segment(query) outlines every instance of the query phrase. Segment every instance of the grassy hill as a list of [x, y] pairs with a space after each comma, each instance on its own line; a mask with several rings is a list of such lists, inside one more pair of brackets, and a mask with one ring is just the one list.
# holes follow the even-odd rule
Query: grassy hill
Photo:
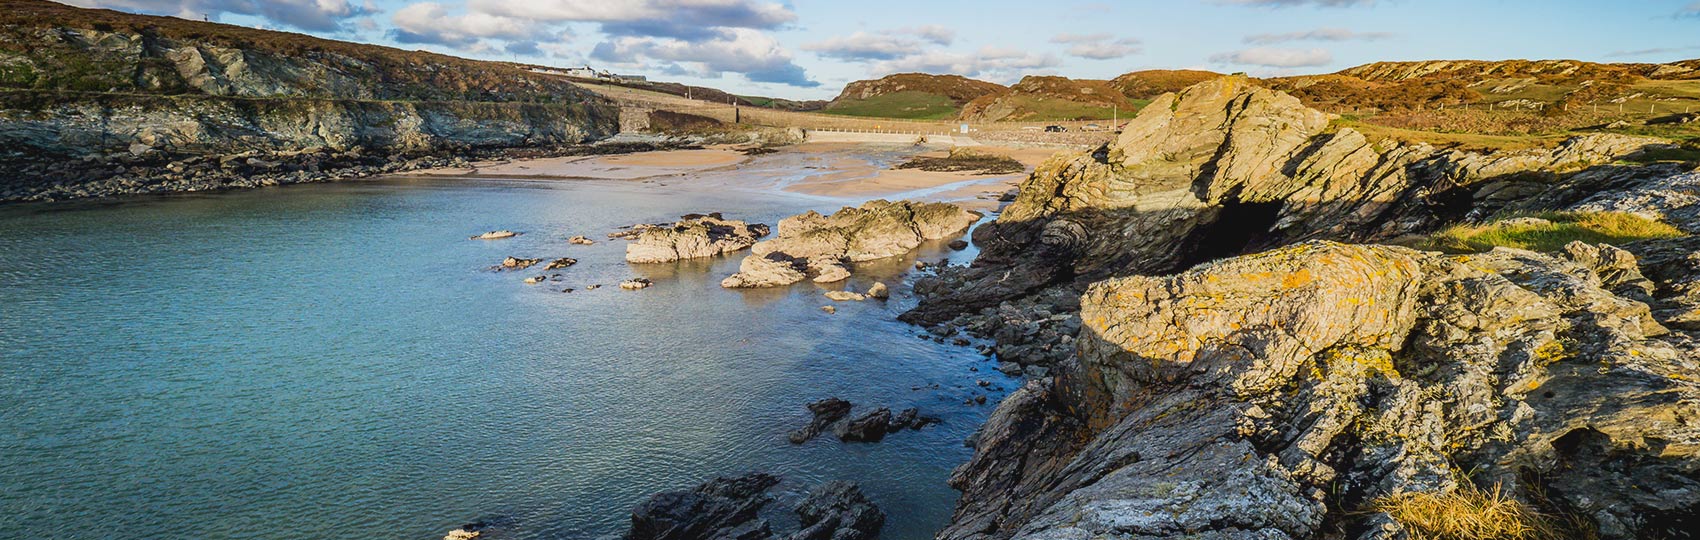
[[1122, 117], [1130, 117], [1143, 103], [1132, 101], [1108, 81], [1071, 79], [1053, 76], [1028, 76], [1005, 91], [986, 95], [976, 99], [965, 106], [960, 117], [971, 121], [1030, 121], [1111, 119], [1119, 112]]
[[1192, 70], [1145, 70], [1123, 74], [1111, 80], [1109, 84], [1131, 99], [1140, 100], [1148, 100], [1164, 93], [1177, 91], [1202, 82], [1222, 76], [1222, 74], [1208, 71]]
[[880, 79], [852, 82], [821, 111], [827, 113], [854, 116], [936, 120], [956, 118], [963, 105], [981, 96], [1006, 90], [1002, 85], [954, 75], [935, 75], [915, 73], [889, 75]]

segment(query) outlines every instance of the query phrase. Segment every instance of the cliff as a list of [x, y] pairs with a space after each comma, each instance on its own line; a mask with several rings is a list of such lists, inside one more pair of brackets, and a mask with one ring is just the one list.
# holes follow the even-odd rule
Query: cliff
[[[41, 0], [0, 0], [0, 133], [1, 161], [12, 171], [32, 171], [30, 164], [71, 163], [53, 182], [73, 184], [111, 179], [107, 166], [80, 168], [75, 160], [108, 160], [150, 156], [154, 160], [241, 153], [261, 156], [317, 150], [397, 154], [419, 154], [477, 148], [538, 147], [584, 143], [616, 132], [618, 111], [604, 99], [561, 80], [520, 70], [513, 66], [210, 23], [75, 8]], [[41, 192], [39, 179], [14, 173], [5, 188], [19, 199]]]
[[962, 110], [961, 119], [985, 122], [993, 121], [1107, 119], [1112, 118], [1116, 109], [1131, 113], [1139, 108], [1108, 81], [1078, 80], [1055, 76], [1027, 76], [1016, 84], [1003, 91], [982, 96], [968, 103]]
[[826, 105], [822, 112], [847, 115], [926, 119], [931, 118], [955, 118], [963, 105], [979, 97], [1006, 90], [1002, 85], [955, 75], [937, 75], [918, 73], [899, 73], [872, 80], [850, 82], [837, 97]]
[[1455, 501], [1497, 500], [1524, 537], [1682, 538], [1700, 515], [1700, 370], [1700, 337], [1693, 334], [1700, 248], [1690, 236], [1611, 246], [1576, 241], [1548, 254], [1505, 248], [1478, 254], [1451, 255], [1369, 243], [1401, 241], [1456, 223], [1545, 211], [1626, 211], [1697, 233], [1700, 200], [1693, 163], [1626, 164], [1621, 160], [1667, 146], [1660, 140], [1603, 134], [1575, 137], [1555, 147], [1482, 153], [1373, 139], [1286, 94], [1228, 76], [1155, 98], [1113, 143], [1094, 151], [1059, 155], [1035, 170], [997, 220], [974, 231], [982, 253], [967, 269], [948, 269], [915, 284], [922, 301], [904, 320], [961, 329], [995, 340], [1000, 369], [1027, 372], [1028, 385], [1007, 398], [975, 437], [976, 457], [952, 476], [963, 497], [944, 539], [1067, 538], [1451, 538], [1411, 500], [1472, 507]]

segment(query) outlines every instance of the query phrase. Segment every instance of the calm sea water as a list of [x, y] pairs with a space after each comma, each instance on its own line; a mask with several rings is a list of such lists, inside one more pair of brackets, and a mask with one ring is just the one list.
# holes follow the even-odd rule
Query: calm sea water
[[[736, 270], [738, 257], [668, 265], [627, 265], [620, 240], [575, 247], [564, 240], [578, 233], [601, 239], [617, 226], [712, 210], [767, 223], [807, 209], [830, 210], [846, 202], [638, 183], [392, 180], [134, 200], [113, 204], [78, 203], [0, 208], [0, 529], [17, 538], [260, 538], [357, 537], [435, 539], [464, 522], [483, 519], [505, 524], [499, 538], [588, 538], [622, 531], [630, 508], [655, 491], [690, 487], [712, 476], [760, 470], [784, 475], [787, 497], [830, 479], [856, 480], [888, 514], [885, 539], [927, 538], [947, 521], [957, 493], [944, 485], [950, 469], [971, 455], [962, 443], [991, 407], [962, 405], [983, 378], [1013, 388], [973, 351], [916, 338], [917, 329], [894, 321], [906, 301], [839, 303], [836, 316], [822, 313], [821, 288], [808, 284], [771, 291], [724, 291], [717, 282]], [[829, 396], [896, 408], [915, 406], [946, 419], [944, 425], [895, 435], [878, 444], [846, 445], [828, 436], [798, 447], [786, 443], [784, 434], [807, 421], [806, 402]], [[507, 255], [579, 258], [558, 283], [522, 285], [533, 272], [498, 273], [487, 270]], [[903, 296], [909, 258], [866, 269], [851, 284], [858, 290], [883, 277]], [[470, 241], [469, 235], [504, 227], [528, 233], [507, 241]], [[639, 275], [657, 280], [648, 291], [619, 291], [617, 281]], [[927, 245], [919, 255], [937, 259], [944, 249]]]

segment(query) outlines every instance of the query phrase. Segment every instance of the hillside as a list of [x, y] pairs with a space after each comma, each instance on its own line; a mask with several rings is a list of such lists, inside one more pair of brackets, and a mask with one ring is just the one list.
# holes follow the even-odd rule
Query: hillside
[[1111, 80], [1110, 84], [1130, 99], [1139, 100], [1148, 100], [1164, 93], [1175, 92], [1207, 80], [1222, 76], [1218, 73], [1198, 70], [1144, 70], [1123, 74]]
[[1054, 76], [1027, 76], [1007, 90], [977, 98], [963, 108], [961, 119], [972, 121], [1028, 121], [1112, 119], [1118, 112], [1129, 116], [1138, 109], [1138, 104], [1132, 101], [1108, 81], [1092, 80], [1078, 80]]
[[979, 97], [1006, 90], [1002, 85], [955, 75], [934, 75], [918, 73], [901, 73], [887, 76], [879, 79], [856, 81], [848, 84], [838, 97], [828, 103], [822, 112], [841, 115], [917, 119], [949, 119], [957, 117], [962, 106]]
[[[55, 197], [322, 180], [359, 166], [368, 172], [391, 170], [411, 159], [430, 154], [466, 155], [471, 151], [574, 145], [606, 137], [618, 131], [617, 109], [607, 100], [559, 78], [534, 74], [505, 63], [477, 61], [221, 24], [71, 7], [42, 0], [0, 0], [0, 172], [8, 178], [0, 187], [7, 198], [38, 197], [46, 185]], [[110, 190], [89, 191], [76, 186], [113, 179], [119, 182]], [[227, 157], [234, 155], [264, 164], [263, 174]], [[149, 167], [173, 165], [171, 174], [151, 174]]]

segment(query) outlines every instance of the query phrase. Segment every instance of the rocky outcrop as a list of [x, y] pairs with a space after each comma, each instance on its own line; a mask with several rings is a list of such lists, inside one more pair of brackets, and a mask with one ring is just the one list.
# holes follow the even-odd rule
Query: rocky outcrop
[[1700, 341], [1669, 329], [1645, 304], [1629, 298], [1653, 287], [1613, 248], [1577, 244], [1554, 256], [1502, 248], [1482, 255], [1448, 256], [1394, 247], [1308, 242], [1207, 264], [1171, 277], [1116, 277], [1092, 285], [1082, 298], [1079, 357], [1054, 377], [1033, 380], [1005, 400], [978, 435], [977, 455], [951, 479], [965, 493], [954, 522], [940, 538], [1323, 538], [1386, 538], [1367, 523], [1400, 525], [1365, 509], [1377, 498], [1404, 492], [1449, 492], [1464, 482], [1496, 487], [1548, 513], [1573, 516], [1605, 538], [1677, 538], [1700, 512], [1700, 418], [1691, 413], [1700, 401]]
[[811, 491], [795, 508], [800, 530], [786, 534], [776, 534], [768, 518], [762, 517], [774, 500], [767, 492], [781, 482], [778, 477], [761, 473], [752, 473], [741, 477], [717, 478], [690, 490], [658, 493], [632, 511], [631, 526], [622, 539], [627, 540], [762, 540], [772, 538], [791, 540], [871, 540], [877, 537], [885, 516], [853, 483], [845, 481], [828, 482]]
[[813, 211], [781, 220], [775, 237], [755, 244], [736, 274], [722, 282], [725, 287], [769, 287], [798, 282], [813, 274], [819, 282], [839, 281], [849, 276], [845, 263], [863, 262], [903, 255], [920, 246], [923, 241], [941, 239], [960, 232], [978, 220], [981, 215], [950, 204], [876, 200], [857, 207], [845, 207], [827, 217]]
[[[1594, 176], [1601, 185], [1628, 173], [1607, 163], [1645, 148], [1652, 140], [1615, 135], [1579, 136], [1555, 148], [1484, 154], [1374, 140], [1352, 129], [1330, 127], [1330, 116], [1304, 106], [1291, 96], [1259, 87], [1244, 77], [1224, 77], [1158, 97], [1127, 125], [1116, 142], [1092, 152], [1057, 155], [1037, 168], [997, 220], [974, 231], [981, 254], [966, 270], [948, 270], [915, 286], [924, 301], [903, 320], [930, 325], [956, 320], [955, 326], [976, 326], [988, 336], [1012, 327], [1025, 335], [1072, 334], [1061, 327], [1076, 324], [1068, 315], [1052, 321], [1049, 317], [1074, 312], [1073, 301], [1088, 283], [1119, 275], [1171, 273], [1208, 260], [1311, 239], [1378, 241], [1430, 230], [1472, 216], [1485, 217], [1542, 199], [1553, 210], [1579, 201], [1540, 196], [1580, 177]], [[1024, 363], [1051, 364], [1072, 354], [1072, 346], [1033, 350], [1033, 356], [1006, 359]], [[1056, 344], [1047, 337], [1008, 345]]]
[[807, 406], [813, 417], [808, 425], [791, 433], [787, 438], [792, 444], [800, 444], [812, 439], [824, 430], [849, 414], [853, 407], [850, 402], [836, 398], [829, 398], [807, 404]]
[[723, 219], [719, 212], [706, 215], [688, 216], [670, 226], [643, 226], [627, 247], [626, 260], [633, 263], [662, 263], [685, 259], [709, 257], [746, 249], [768, 234], [770, 228], [763, 224], [747, 224], [742, 221]]
[[[8, 66], [0, 86], [0, 138], [0, 200], [42, 200], [141, 192], [246, 187], [248, 177], [217, 158], [239, 154], [256, 159], [260, 174], [280, 164], [306, 176], [283, 175], [258, 185], [334, 179], [331, 169], [357, 167], [385, 168], [387, 156], [403, 156], [403, 161], [446, 152], [580, 144], [611, 135], [617, 131], [617, 111], [607, 100], [562, 80], [527, 72], [508, 65], [179, 19], [81, 9], [39, 0], [7, 0], [0, 16], [0, 65]], [[133, 156], [195, 169], [188, 172], [117, 166]], [[320, 157], [309, 160], [294, 158], [302, 153]]]

